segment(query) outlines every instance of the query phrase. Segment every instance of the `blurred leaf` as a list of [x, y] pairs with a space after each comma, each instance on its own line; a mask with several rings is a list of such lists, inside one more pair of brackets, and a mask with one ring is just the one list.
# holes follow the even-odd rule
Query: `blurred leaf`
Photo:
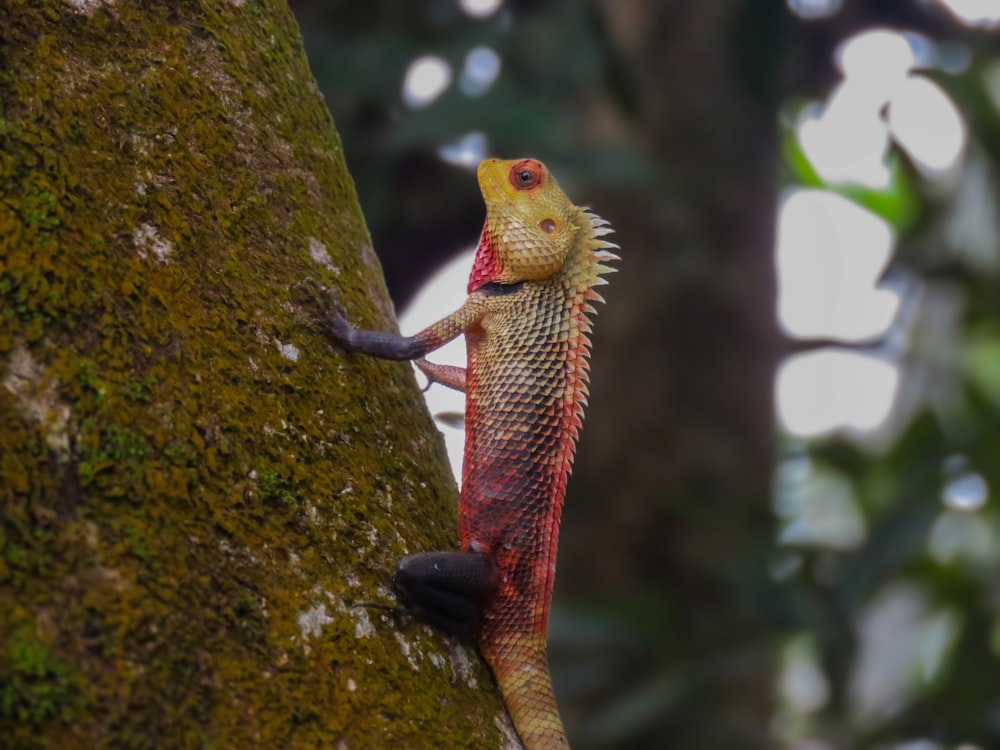
[[434, 414], [434, 419], [445, 425], [456, 429], [460, 429], [464, 428], [465, 422], [465, 416], [464, 412], [441, 412]]
[[996, 408], [1000, 408], [1000, 327], [989, 324], [967, 334], [965, 353], [966, 353], [966, 366], [971, 380], [992, 402]]
[[900, 157], [897, 152], [891, 152], [886, 159], [890, 174], [890, 185], [883, 189], [877, 189], [855, 184], [827, 184], [828, 188], [849, 198], [886, 220], [899, 232], [904, 232], [913, 227], [920, 215], [921, 201], [917, 192], [912, 185], [912, 173], [905, 160]]
[[851, 200], [886, 220], [898, 232], [904, 232], [912, 228], [920, 216], [923, 206], [918, 192], [913, 185], [914, 175], [906, 160], [896, 151], [891, 151], [887, 157], [887, 165], [890, 175], [889, 185], [884, 188], [872, 188], [860, 184], [843, 182], [826, 182], [815, 169], [802, 148], [796, 128], [801, 111], [811, 104], [798, 101], [787, 106], [780, 121], [782, 153], [793, 182], [802, 186], [824, 188]]

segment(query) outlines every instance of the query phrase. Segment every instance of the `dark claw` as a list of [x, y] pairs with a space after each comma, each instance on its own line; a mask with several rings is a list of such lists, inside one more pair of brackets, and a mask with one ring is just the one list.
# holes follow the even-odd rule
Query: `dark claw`
[[340, 307], [337, 291], [323, 285], [311, 277], [306, 277], [293, 286], [294, 295], [302, 305], [315, 309], [325, 309], [332, 306]]
[[421, 389], [421, 393], [427, 393], [435, 381], [424, 368], [421, 364], [427, 361], [422, 357], [412, 361], [427, 379], [427, 384]]
[[324, 315], [323, 321], [330, 336], [336, 341], [341, 344], [348, 345], [352, 344], [356, 330], [349, 322], [344, 311], [339, 305], [330, 309]]
[[348, 601], [348, 606], [352, 608], [358, 608], [373, 609], [387, 612], [397, 616], [405, 616], [410, 613], [404, 606], [384, 604], [379, 602], [357, 601]]
[[348, 345], [352, 343], [356, 330], [349, 322], [336, 289], [325, 286], [308, 276], [296, 285], [297, 295], [311, 313], [314, 322], [322, 327], [333, 340], [340, 344]]

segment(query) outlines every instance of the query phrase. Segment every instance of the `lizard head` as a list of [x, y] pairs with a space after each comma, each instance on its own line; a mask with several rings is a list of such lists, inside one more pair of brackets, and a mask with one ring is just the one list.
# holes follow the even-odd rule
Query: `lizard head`
[[571, 250], [578, 227], [574, 219], [580, 211], [571, 202], [544, 165], [533, 159], [506, 160], [488, 159], [481, 162], [478, 168], [478, 179], [487, 209], [487, 219], [470, 282], [470, 291], [487, 282], [511, 283], [549, 278], [561, 269]]

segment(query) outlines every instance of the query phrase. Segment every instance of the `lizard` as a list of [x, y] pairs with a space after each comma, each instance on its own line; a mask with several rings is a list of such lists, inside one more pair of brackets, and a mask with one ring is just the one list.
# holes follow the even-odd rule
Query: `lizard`
[[[330, 338], [344, 348], [383, 359], [414, 360], [429, 380], [466, 393], [465, 444], [459, 504], [460, 552], [425, 552], [402, 558], [392, 577], [405, 602], [425, 619], [447, 631], [472, 638], [491, 669], [525, 750], [568, 749], [549, 673], [546, 642], [561, 512], [587, 400], [592, 303], [605, 301], [594, 288], [605, 283], [618, 246], [601, 238], [612, 231], [606, 220], [572, 203], [544, 165], [535, 159], [486, 159], [478, 165], [477, 175], [487, 214], [468, 284], [468, 297], [459, 310], [412, 336], [354, 328], [337, 301], [323, 315]], [[467, 368], [430, 363], [423, 356], [464, 333], [467, 345]]]

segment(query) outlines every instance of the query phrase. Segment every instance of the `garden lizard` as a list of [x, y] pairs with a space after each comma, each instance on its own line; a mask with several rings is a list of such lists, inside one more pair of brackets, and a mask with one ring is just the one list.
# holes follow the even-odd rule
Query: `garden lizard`
[[[342, 347], [376, 357], [397, 360], [413, 359], [430, 380], [466, 393], [466, 438], [459, 505], [460, 552], [431, 552], [404, 557], [393, 577], [405, 600], [429, 621], [449, 631], [472, 637], [491, 668], [525, 750], [568, 749], [551, 682], [545, 649], [562, 505], [587, 398], [592, 302], [603, 300], [594, 287], [604, 284], [615, 245], [600, 238], [612, 231], [605, 220], [571, 203], [544, 165], [533, 159], [510, 160], [487, 159], [478, 166], [478, 181], [488, 211], [463, 305], [455, 312], [411, 337], [354, 328], [338, 304], [324, 316], [329, 335]], [[422, 356], [462, 334], [467, 338], [467, 368], [428, 363]]]

